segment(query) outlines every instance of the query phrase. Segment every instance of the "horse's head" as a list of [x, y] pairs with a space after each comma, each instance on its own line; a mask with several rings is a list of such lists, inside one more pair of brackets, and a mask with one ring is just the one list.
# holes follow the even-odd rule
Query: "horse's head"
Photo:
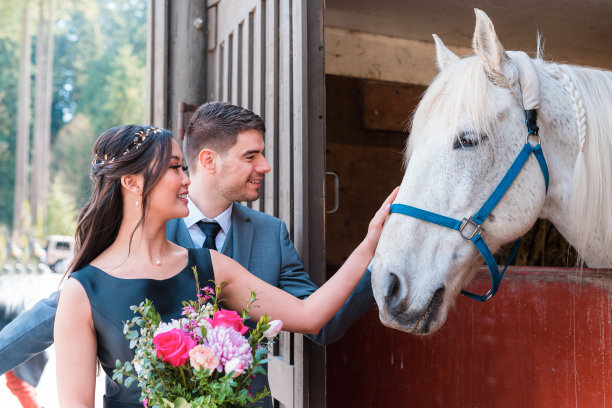
[[[447, 49], [435, 34], [437, 63], [441, 71], [424, 95], [414, 115], [406, 155], [406, 170], [396, 202], [459, 219], [473, 215], [484, 203], [502, 178], [525, 143], [526, 129], [517, 68], [500, 43], [489, 18], [481, 10], [476, 10], [476, 26], [473, 42], [474, 56], [460, 58]], [[472, 242], [465, 239], [456, 231], [401, 214], [391, 214], [387, 220], [374, 258], [372, 283], [382, 322], [388, 326], [418, 334], [428, 334], [441, 327], [456, 296], [472, 278], [482, 259]], [[492, 251], [525, 233], [537, 219], [545, 199], [544, 182], [536, 160], [530, 159], [503, 198], [483, 225], [483, 236]]]

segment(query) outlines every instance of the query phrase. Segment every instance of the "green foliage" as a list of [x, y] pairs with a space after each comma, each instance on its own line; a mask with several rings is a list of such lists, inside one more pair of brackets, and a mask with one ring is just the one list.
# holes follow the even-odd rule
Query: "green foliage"
[[66, 192], [72, 196], [74, 203], [80, 207], [86, 200], [90, 193], [90, 185], [89, 172], [93, 156], [91, 152], [93, 143], [95, 139], [94, 131], [90, 122], [89, 118], [78, 113], [73, 120], [59, 131], [53, 147], [53, 157], [51, 165], [51, 173], [56, 174], [68, 183]]
[[[65, 200], [67, 193], [71, 196], [75, 206], [79, 207], [89, 195], [88, 177], [92, 143], [96, 136], [111, 127], [128, 123], [145, 123], [146, 32], [146, 0], [119, 0], [111, 2], [103, 0], [64, 0], [56, 2], [54, 34], [53, 98], [51, 116], [51, 141], [54, 157], [51, 163], [51, 175], [58, 175], [64, 181], [60, 200]], [[17, 96], [19, 73], [19, 48], [24, 0], [0, 1], [0, 224], [9, 228], [12, 224], [15, 175]], [[36, 27], [38, 16], [38, 2], [29, 2], [32, 45], [36, 44]], [[36, 73], [35, 47], [32, 48], [32, 74]], [[53, 219], [44, 224], [59, 226]], [[86, 134], [78, 134], [82, 128]]]
[[12, 226], [15, 179], [15, 171], [16, 167], [15, 160], [16, 151], [17, 107], [18, 82], [19, 72], [18, 68], [19, 60], [19, 46], [16, 38], [8, 38], [0, 35], [0, 224], [7, 226]]
[[74, 235], [78, 213], [73, 196], [70, 192], [71, 188], [70, 181], [64, 177], [63, 173], [58, 173], [52, 180], [50, 191], [47, 217], [45, 221], [45, 229], [48, 235]]

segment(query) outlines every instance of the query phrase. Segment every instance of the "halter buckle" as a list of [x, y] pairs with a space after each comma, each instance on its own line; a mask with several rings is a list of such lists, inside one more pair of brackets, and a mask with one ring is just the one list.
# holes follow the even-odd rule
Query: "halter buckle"
[[[526, 136], [525, 142], [526, 144], [529, 143], [530, 145], [535, 147], [536, 146], [540, 144], [541, 144], [541, 140], [540, 136], [536, 133], [528, 133]], [[530, 139], [531, 140], [538, 143], [531, 143]]]
[[[458, 230], [463, 239], [469, 240], [471, 241], [474, 237], [482, 233], [482, 230], [479, 224], [477, 224], [471, 217], [469, 218], [463, 218], [461, 222], [461, 224]], [[471, 233], [471, 234], [464, 233], [464, 230], [467, 225], [470, 225], [473, 229]]]

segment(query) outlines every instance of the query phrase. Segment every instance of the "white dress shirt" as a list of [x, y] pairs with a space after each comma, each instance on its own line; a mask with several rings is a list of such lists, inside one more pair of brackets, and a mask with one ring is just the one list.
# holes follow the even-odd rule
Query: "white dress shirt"
[[231, 226], [232, 204], [224, 211], [213, 219], [206, 217], [198, 207], [188, 198], [188, 203], [189, 215], [183, 219], [185, 223], [194, 245], [197, 248], [201, 248], [206, 240], [206, 236], [202, 231], [197, 224], [199, 221], [208, 222], [217, 222], [221, 228], [215, 239], [215, 243], [219, 253], [223, 247]]

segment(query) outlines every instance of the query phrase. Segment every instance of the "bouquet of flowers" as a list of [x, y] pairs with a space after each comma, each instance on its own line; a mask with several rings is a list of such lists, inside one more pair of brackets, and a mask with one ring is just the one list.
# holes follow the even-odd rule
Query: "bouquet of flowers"
[[183, 302], [182, 318], [168, 322], [162, 322], [151, 301], [147, 299], [138, 306], [130, 306], [136, 315], [130, 322], [124, 322], [124, 332], [135, 352], [135, 358], [130, 362], [117, 362], [112, 378], [128, 387], [136, 380], [142, 391], [141, 401], [145, 407], [158, 408], [211, 408], [244, 407], [269, 395], [267, 388], [253, 396], [249, 391], [249, 385], [257, 373], [266, 374], [262, 365], [267, 362], [267, 342], [272, 340], [282, 328], [282, 322], [278, 320], [271, 321], [266, 314], [260, 318], [254, 330], [249, 332], [244, 323], [249, 317], [249, 313], [256, 300], [256, 293], [252, 290], [250, 300], [241, 314], [219, 308], [219, 296], [222, 283], [213, 289], [207, 286], [200, 290], [196, 270], [194, 266], [198, 296], [196, 301]]

